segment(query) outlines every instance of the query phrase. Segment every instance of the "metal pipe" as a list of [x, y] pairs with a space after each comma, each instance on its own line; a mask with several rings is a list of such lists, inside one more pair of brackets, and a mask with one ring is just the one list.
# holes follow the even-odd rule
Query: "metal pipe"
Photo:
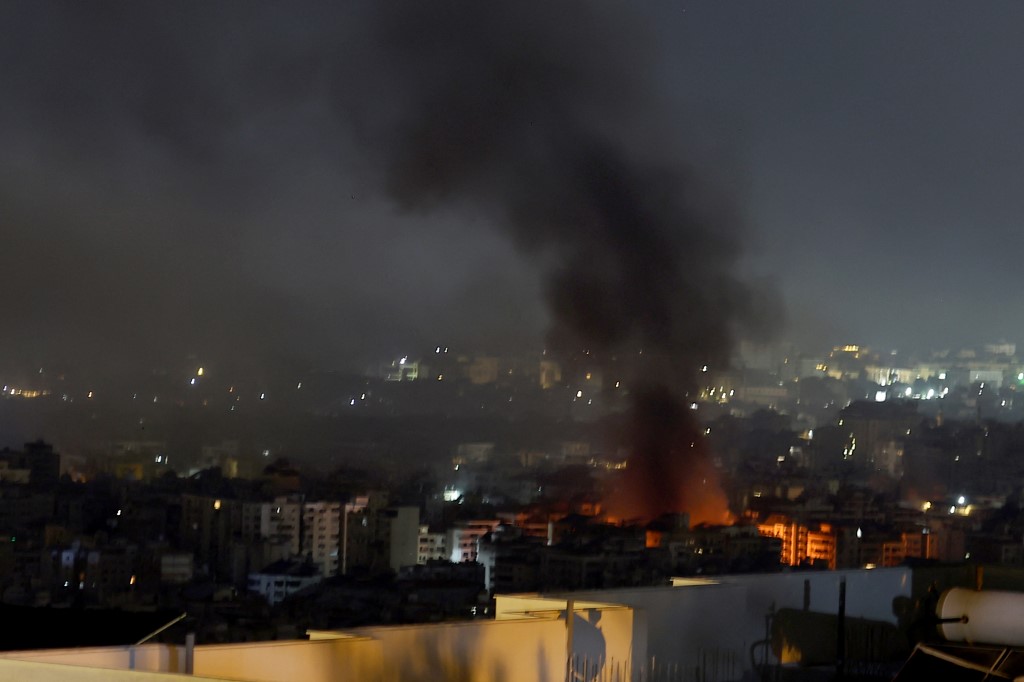
[[840, 580], [839, 587], [839, 597], [837, 617], [836, 666], [837, 679], [841, 680], [845, 677], [846, 638], [845, 623], [846, 601], [846, 591], [847, 585], [845, 576]]
[[159, 628], [141, 639], [134, 644], [134, 646], [139, 646], [187, 617], [187, 611]]
[[345, 503], [343, 510], [343, 523], [342, 536], [343, 534], [342, 549], [341, 575], [347, 575], [347, 561], [348, 539], [348, 519], [351, 503]]
[[192, 675], [194, 672], [194, 665], [195, 643], [196, 637], [194, 632], [190, 632], [186, 634], [185, 653], [185, 668], [184, 672], [188, 675]]

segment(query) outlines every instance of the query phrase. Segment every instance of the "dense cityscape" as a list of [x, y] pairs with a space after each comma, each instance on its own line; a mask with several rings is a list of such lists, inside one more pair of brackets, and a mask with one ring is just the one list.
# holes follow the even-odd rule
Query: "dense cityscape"
[[966, 4], [903, 0], [885, 4], [565, 0], [544, 3], [462, 0], [357, 2], [8, 0], [0, 5], [0, 612], [10, 625], [0, 636], [0, 680], [155, 682], [733, 682], [1024, 679], [1024, 348], [1018, 304], [1024, 140], [1021, 131], [1024, 4], [1003, 0]]
[[699, 425], [697, 455], [682, 454], [681, 466], [700, 471], [699, 490], [680, 489], [670, 505], [643, 517], [643, 507], [617, 507], [616, 491], [627, 486], [630, 460], [624, 422], [632, 390], [610, 364], [584, 354], [562, 363], [545, 354], [517, 357], [457, 353], [444, 347], [379, 363], [362, 375], [306, 374], [286, 383], [255, 384], [197, 365], [151, 375], [142, 391], [92, 388], [46, 370], [5, 386], [0, 412], [9, 432], [19, 424], [52, 424], [56, 428], [22, 432], [25, 444], [0, 451], [2, 601], [11, 605], [186, 610], [201, 641], [241, 641], [300, 633], [305, 629], [488, 617], [493, 594], [661, 585], [672, 577], [970, 562], [1024, 567], [1024, 518], [1020, 504], [1024, 365], [1010, 342], [914, 357], [847, 344], [817, 356], [745, 345], [734, 369], [698, 368], [705, 385], [686, 400]]

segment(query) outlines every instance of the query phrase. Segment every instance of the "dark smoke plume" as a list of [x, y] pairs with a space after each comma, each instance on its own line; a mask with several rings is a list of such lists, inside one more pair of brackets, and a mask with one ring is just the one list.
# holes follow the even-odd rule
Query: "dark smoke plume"
[[[640, 3], [368, 0], [361, 2], [143, 2], [102, 4], [40, 0], [1, 4], [0, 137], [7, 161], [0, 164], [0, 264], [6, 272], [45, 275], [12, 277], [0, 311], [12, 334], [0, 341], [3, 352], [17, 339], [30, 339], [30, 357], [74, 357], [83, 363], [146, 368], [194, 352], [223, 359], [292, 357], [319, 342], [318, 357], [334, 359], [394, 336], [391, 318], [419, 314], [416, 272], [436, 283], [427, 258], [393, 248], [367, 253], [367, 231], [411, 230], [409, 216], [394, 217], [390, 204], [428, 216], [414, 248], [460, 253], [459, 233], [435, 229], [443, 222], [498, 225], [543, 273], [552, 349], [632, 368], [626, 384], [637, 401], [631, 483], [653, 507], [626, 506], [640, 516], [685, 506], [674, 471], [695, 471], [694, 421], [678, 399], [695, 390], [700, 366], [724, 367], [735, 332], [751, 321], [760, 305], [735, 275], [742, 213], [710, 189], [713, 172], [681, 162], [685, 129], [651, 84], [667, 82]], [[409, 262], [382, 275], [377, 263], [395, 253]], [[491, 333], [511, 335], [503, 316]]]
[[703, 366], [724, 367], [729, 360], [735, 331], [757, 319], [754, 295], [734, 274], [739, 250], [737, 213], [716, 198], [665, 138], [670, 114], [644, 82], [653, 68], [640, 25], [597, 8], [594, 3], [445, 3], [381, 3], [362, 24], [365, 53], [349, 61], [355, 70], [347, 75], [360, 91], [341, 98], [346, 115], [353, 116], [365, 144], [374, 149], [389, 194], [409, 210], [464, 207], [503, 227], [523, 250], [542, 264], [551, 322], [550, 343], [564, 353], [586, 349], [595, 359], [630, 358], [635, 405], [629, 488], [637, 489], [618, 503], [625, 515], [643, 517], [694, 507], [694, 481], [706, 486], [708, 470], [692, 415], [680, 406], [680, 397], [697, 389], [697, 376]]

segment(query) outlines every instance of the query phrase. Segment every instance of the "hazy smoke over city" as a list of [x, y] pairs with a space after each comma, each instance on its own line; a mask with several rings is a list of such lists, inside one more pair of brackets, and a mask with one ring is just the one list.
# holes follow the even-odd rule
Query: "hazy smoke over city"
[[738, 255], [737, 228], [731, 207], [700, 183], [700, 169], [689, 169], [671, 142], [659, 138], [670, 114], [643, 86], [644, 75], [654, 68], [643, 52], [643, 33], [624, 17], [597, 14], [589, 3], [565, 4], [549, 10], [512, 4], [443, 3], [426, 7], [418, 3], [389, 3], [375, 14], [368, 39], [374, 55], [347, 60], [377, 87], [387, 82], [387, 92], [353, 98], [366, 144], [381, 155], [387, 189], [405, 208], [424, 209], [455, 206], [478, 212], [506, 229], [523, 251], [543, 264], [545, 293], [552, 319], [551, 342], [562, 349], [587, 349], [603, 354], [645, 351], [674, 354], [682, 378], [709, 364], [727, 362], [736, 325], [751, 318], [752, 296], [731, 272]]
[[367, 146], [379, 157], [388, 193], [409, 210], [461, 207], [502, 226], [528, 256], [541, 264], [551, 322], [549, 346], [563, 353], [583, 353], [611, 379], [620, 371], [634, 398], [630, 467], [625, 488], [608, 500], [614, 514], [649, 518], [668, 511], [692, 511], [698, 521], [721, 517], [725, 506], [692, 417], [680, 402], [701, 386], [697, 379], [708, 365], [719, 368], [729, 363], [734, 333], [755, 320], [754, 295], [734, 274], [740, 234], [734, 209], [702, 183], [700, 168], [688, 168], [678, 149], [663, 139], [670, 112], [643, 85], [652, 68], [642, 30], [623, 18], [594, 11], [594, 4], [467, 3], [384, 3], [371, 12], [365, 39], [370, 53], [348, 60], [374, 88], [389, 83], [388, 96], [359, 96], [354, 114]]
[[[545, 301], [550, 352], [580, 356], [628, 389], [638, 402], [632, 486], [665, 491], [633, 497], [660, 501], [637, 515], [661, 512], [692, 473], [668, 474], [664, 458], [684, 463], [698, 447], [686, 395], [698, 389], [701, 366], [722, 367], [729, 361], [733, 336], [767, 307], [736, 276], [743, 209], [711, 180], [717, 170], [688, 163], [687, 133], [666, 97], [657, 44], [643, 15], [614, 3], [371, 2], [346, 5], [310, 3], [293, 12], [276, 3], [143, 3], [99, 8], [54, 2], [13, 4], [0, 10], [0, 23], [20, 26], [0, 47], [0, 89], [12, 104], [0, 111], [0, 141], [8, 152], [0, 170], [5, 245], [0, 262], [14, 288], [0, 312], [15, 334], [1, 340], [4, 362], [26, 368], [56, 360], [102, 372], [184, 361], [191, 353], [213, 368], [246, 361], [261, 371], [295, 357], [334, 367], [449, 338], [484, 347], [498, 340], [521, 348], [545, 324], [534, 301]], [[508, 242], [524, 257], [513, 263]]]
[[[698, 209], [718, 251], [706, 267], [704, 249], [686, 248], [673, 276], [691, 283], [736, 256], [721, 229], [737, 215], [757, 216], [744, 266], [777, 279], [796, 321], [787, 334], [811, 350], [854, 341], [891, 349], [977, 342], [977, 337], [1019, 338], [1012, 288], [1001, 281], [1019, 251], [1020, 169], [1011, 162], [1018, 139], [1009, 59], [1016, 59], [1015, 3], [991, 3], [967, 13], [937, 13], [925, 2], [907, 2], [882, 17], [858, 7], [823, 5], [792, 11], [758, 2], [681, 6], [677, 3], [491, 3], [482, 7], [380, 3], [180, 2], [85, 3], [41, 0], [0, 4], [0, 238], [0, 269], [8, 275], [0, 316], [11, 333], [0, 339], [0, 364], [15, 367], [64, 361], [70, 366], [148, 368], [194, 353], [208, 360], [299, 356], [314, 365], [363, 369], [366, 362], [443, 343], [469, 350], [535, 345], [545, 324], [536, 267], [556, 275], [593, 256], [602, 278], [569, 280], [584, 294], [625, 278], [625, 261], [607, 269], [600, 247], [583, 254], [541, 234], [545, 222], [522, 226], [544, 207], [516, 179], [586, 196], [602, 173], [617, 164], [627, 172], [602, 209], [662, 203], [647, 176], [673, 198], [665, 215]], [[572, 322], [610, 340], [640, 334], [592, 313], [593, 306], [573, 306]], [[924, 277], [904, 259], [909, 252], [925, 264], [960, 255], [959, 276]], [[539, 256], [521, 260], [497, 231], [479, 228], [499, 220], [519, 225], [518, 241]], [[732, 288], [711, 286], [712, 297], [686, 297], [695, 312], [744, 298]], [[402, 214], [379, 190], [385, 175], [409, 205], [438, 211]], [[623, 308], [647, 292], [615, 290], [604, 308]], [[636, 318], [665, 327], [657, 294]], [[708, 200], [707, 172], [730, 179]], [[590, 170], [571, 184], [563, 178], [573, 164]], [[634, 244], [638, 254], [661, 250], [657, 240]], [[562, 307], [564, 287], [550, 286], [546, 296]], [[980, 33], [994, 37], [980, 52], [971, 39]], [[613, 235], [586, 221], [577, 231]], [[639, 183], [648, 188], [641, 201], [627, 192]], [[368, 166], [367, 149], [389, 165]], [[581, 206], [569, 200], [559, 222]]]

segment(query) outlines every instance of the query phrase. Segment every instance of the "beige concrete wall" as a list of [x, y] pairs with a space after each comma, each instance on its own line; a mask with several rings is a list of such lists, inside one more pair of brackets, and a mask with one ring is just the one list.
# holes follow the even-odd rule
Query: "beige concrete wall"
[[[194, 673], [201, 678], [263, 682], [411, 682], [447, 679], [462, 682], [514, 682], [520, 680], [559, 682], [564, 678], [566, 658], [566, 631], [563, 611], [562, 619], [556, 611], [544, 616], [515, 620], [366, 628], [341, 633], [313, 632], [310, 640], [196, 646], [194, 654]], [[38, 678], [6, 676], [0, 667], [0, 679], [29, 679], [51, 680], [151, 679], [137, 675], [158, 674], [153, 679], [186, 679], [166, 672], [184, 670], [183, 648], [163, 645], [146, 645], [139, 647], [120, 647], [10, 652], [0, 659], [0, 666], [32, 666]], [[613, 609], [614, 615], [601, 611], [601, 628], [627, 628], [628, 609]], [[595, 617], [594, 612], [576, 616], [589, 624]], [[614, 648], [606, 650], [617, 656], [622, 655]], [[142, 672], [159, 670], [165, 674]]]
[[495, 620], [520, 620], [530, 614], [552, 617], [560, 611], [564, 611], [567, 607], [567, 600], [563, 598], [544, 597], [534, 594], [502, 595], [495, 595]]
[[148, 644], [134, 647], [92, 647], [4, 652], [0, 654], [0, 658], [80, 666], [93, 668], [158, 672], [183, 672], [185, 665], [184, 647], [180, 646], [159, 644]]
[[[521, 619], [526, 615], [531, 615], [550, 618], [550, 614], [566, 610], [568, 602], [568, 597], [552, 597], [529, 593], [524, 594], [495, 595], [495, 620]], [[624, 605], [606, 601], [596, 601], [592, 599], [573, 599], [573, 610], [592, 609], [618, 608]]]
[[196, 647], [194, 661], [194, 674], [253, 682], [382, 682], [382, 644], [365, 638], [349, 638], [277, 641], [223, 645], [205, 645]]
[[307, 630], [306, 634], [310, 640], [339, 639], [365, 639], [343, 631], [331, 630]]
[[9, 680], [21, 682], [195, 682], [228, 682], [226, 678], [194, 677], [173, 673], [160, 673], [126, 670], [120, 670], [98, 667], [77, 667], [73, 665], [8, 659], [0, 659], [0, 680]]
[[456, 680], [460, 682], [518, 682], [522, 680], [541, 682], [561, 682], [565, 675], [566, 649], [566, 634], [564, 621], [552, 619], [530, 619], [526, 620], [479, 621], [421, 626], [403, 626], [359, 628], [350, 632], [372, 637], [383, 645], [383, 681], [434, 682], [438, 680]]
[[[647, 656], [645, 619], [631, 608], [591, 599], [577, 599], [573, 596], [572, 607], [574, 611], [572, 653], [578, 664], [586, 660], [589, 670], [627, 670], [646, 660]], [[496, 595], [496, 620], [522, 618], [526, 615], [556, 617], [564, 627], [564, 612], [568, 605], [568, 598], [544, 597], [532, 594]]]
[[[688, 670], [695, 670], [709, 654], [714, 657], [727, 658], [742, 670], [747, 666], [749, 646], [764, 636], [764, 621], [762, 613], [759, 620], [748, 617], [746, 613], [747, 591], [740, 586], [706, 584], [686, 587], [633, 588], [573, 595], [582, 599], [602, 597], [615, 598], [635, 609], [633, 640], [635, 644], [634, 665], [648, 664], [650, 656], [665, 664], [678, 665]], [[644, 657], [639, 656], [641, 651], [647, 652]]]
[[598, 674], [605, 670], [608, 675], [613, 671], [630, 670], [635, 662], [643, 661], [646, 657], [646, 649], [635, 650], [636, 643], [634, 635], [634, 613], [632, 609], [624, 607], [594, 608], [574, 610], [572, 654], [578, 661], [588, 661], [588, 670]]
[[[911, 586], [911, 570], [904, 568], [889, 569], [778, 573], [763, 575], [718, 576], [718, 583], [688, 580], [675, 587], [626, 588], [551, 596], [562, 599], [572, 596], [575, 600], [601, 599], [630, 606], [636, 610], [635, 645], [639, 652], [642, 629], [646, 631], [647, 654], [666, 664], [677, 664], [690, 671], [714, 663], [721, 669], [737, 669], [742, 672], [750, 672], [752, 647], [760, 654], [766, 650], [766, 615], [780, 608], [802, 609], [806, 589], [809, 611], [834, 614], [837, 610], [840, 579], [846, 579], [846, 616], [895, 623], [894, 600], [908, 597]], [[643, 619], [648, 624], [644, 629], [638, 626]]]
[[840, 581], [846, 580], [846, 616], [897, 624], [898, 620], [893, 608], [893, 600], [899, 597], [910, 598], [912, 585], [912, 570], [904, 567], [869, 569], [855, 569], [832, 571], [815, 571], [751, 575], [720, 576], [721, 583], [743, 586], [747, 590], [748, 598], [747, 611], [753, 616], [760, 616], [772, 608], [802, 608], [806, 581], [810, 596], [809, 610], [821, 613], [837, 613]]

